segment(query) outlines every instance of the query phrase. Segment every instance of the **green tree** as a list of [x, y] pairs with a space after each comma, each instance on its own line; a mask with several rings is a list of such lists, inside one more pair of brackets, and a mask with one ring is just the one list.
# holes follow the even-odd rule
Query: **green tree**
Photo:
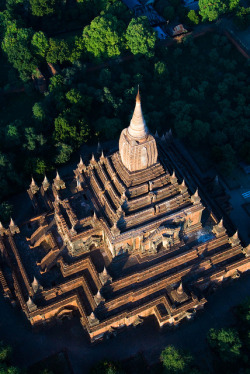
[[21, 79], [25, 81], [29, 80], [36, 67], [38, 62], [36, 58], [34, 57], [32, 52], [31, 41], [33, 34], [32, 29], [24, 28], [17, 28], [16, 23], [8, 24], [6, 32], [3, 39], [2, 46], [3, 51], [7, 54], [9, 60], [12, 64], [19, 72]]
[[126, 26], [114, 16], [110, 15], [106, 15], [104, 16], [99, 16], [94, 19], [89, 26], [86, 26], [83, 31], [83, 42], [86, 49], [89, 53], [91, 57], [97, 59], [108, 58], [120, 55], [123, 48], [123, 33]]
[[56, 0], [29, 0], [30, 2], [31, 9], [32, 13], [32, 15], [36, 16], [41, 17], [55, 13], [57, 2]]
[[196, 10], [190, 10], [188, 13], [187, 18], [188, 16], [189, 21], [193, 24], [198, 25], [200, 20], [199, 17], [195, 11]]
[[[12, 350], [11, 346], [7, 345], [4, 345], [3, 342], [0, 342], [0, 362], [9, 361], [12, 355]], [[9, 211], [7, 212], [10, 213], [12, 212], [12, 206], [7, 203], [2, 203], [1, 206], [1, 208], [5, 207], [4, 208], [5, 211]], [[9, 220], [9, 217], [8, 218]]]
[[106, 139], [114, 138], [118, 135], [122, 128], [122, 125], [120, 119], [116, 118], [112, 118], [102, 117], [95, 122], [95, 128], [98, 133], [104, 135]]
[[121, 368], [119, 363], [117, 363], [110, 361], [105, 360], [96, 364], [91, 370], [91, 374], [101, 374], [99, 373], [106, 374], [122, 374], [123, 372]]
[[44, 58], [49, 48], [49, 43], [47, 38], [43, 32], [41, 31], [34, 33], [33, 37], [32, 38], [31, 43], [34, 48], [34, 52]]
[[143, 16], [136, 19], [134, 17], [129, 24], [125, 35], [127, 42], [127, 46], [131, 51], [134, 55], [141, 54], [150, 57], [154, 56], [154, 51], [155, 45], [157, 38], [156, 33], [150, 25], [147, 17]]
[[16, 120], [5, 127], [5, 136], [7, 144], [11, 147], [19, 145], [21, 141], [20, 129], [22, 125], [22, 123], [20, 120]]
[[240, 358], [241, 354], [241, 350], [242, 344], [237, 331], [235, 329], [229, 328], [228, 329], [224, 328], [218, 330], [211, 328], [208, 334], [208, 341], [211, 348], [217, 352], [223, 362], [229, 362], [233, 363], [236, 360]]
[[236, 12], [235, 16], [234, 21], [237, 27], [241, 30], [245, 30], [250, 24], [250, 7], [239, 7]]
[[199, 0], [199, 7], [200, 11], [199, 12], [201, 16], [203, 21], [212, 21], [216, 20], [219, 16], [221, 14], [226, 12], [227, 10], [227, 6], [225, 1], [223, 0], [216, 0], [212, 2], [210, 1], [212, 0]]
[[186, 374], [190, 368], [193, 360], [192, 356], [188, 353], [185, 353], [177, 349], [173, 346], [169, 344], [162, 352], [160, 357], [164, 367], [165, 371], [166, 374], [179, 374], [184, 373]]
[[46, 119], [46, 115], [45, 111], [44, 106], [42, 103], [38, 102], [36, 103], [35, 103], [32, 109], [33, 115], [37, 120], [42, 121]]
[[62, 164], [67, 162], [68, 160], [69, 162], [70, 157], [73, 152], [73, 148], [70, 146], [66, 144], [62, 143], [58, 143], [57, 145], [56, 143], [57, 154], [55, 160], [56, 163], [58, 164]]
[[70, 50], [68, 44], [65, 40], [59, 40], [50, 38], [49, 41], [49, 48], [47, 52], [46, 58], [47, 62], [51, 63], [55, 63], [59, 62], [61, 64], [65, 61], [70, 60], [71, 55], [70, 54]]

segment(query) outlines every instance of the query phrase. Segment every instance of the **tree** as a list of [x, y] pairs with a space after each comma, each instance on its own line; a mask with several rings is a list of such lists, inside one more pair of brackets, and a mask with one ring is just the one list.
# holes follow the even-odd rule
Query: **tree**
[[126, 26], [114, 16], [110, 15], [106, 15], [97, 17], [92, 21], [90, 25], [85, 27], [83, 31], [83, 42], [87, 50], [92, 58], [99, 59], [108, 58], [120, 55], [123, 48], [123, 33]]
[[234, 21], [237, 27], [241, 30], [245, 30], [250, 24], [250, 7], [244, 8], [246, 7], [239, 7], [235, 15]]
[[193, 141], [195, 145], [199, 145], [207, 136], [209, 133], [210, 128], [209, 123], [201, 121], [202, 120], [195, 120], [192, 125], [192, 141]]
[[121, 374], [123, 373], [119, 363], [117, 363], [110, 361], [105, 360], [98, 363], [92, 368], [90, 373], [93, 374], [101, 374], [99, 373], [106, 374]]
[[46, 118], [46, 116], [44, 108], [42, 104], [43, 103], [36, 102], [38, 103], [35, 103], [32, 109], [33, 115], [37, 120], [42, 121]]
[[83, 119], [72, 121], [72, 119], [69, 108], [62, 113], [55, 119], [54, 124], [55, 128], [54, 135], [56, 141], [64, 143], [69, 144], [75, 147], [81, 145], [85, 141], [86, 141], [89, 135], [89, 129], [87, 123]]
[[49, 43], [47, 38], [43, 32], [41, 31], [34, 33], [33, 37], [32, 38], [31, 43], [34, 48], [34, 52], [44, 58], [49, 48]]
[[52, 14], [55, 12], [56, 4], [57, 4], [56, 0], [30, 0], [30, 4], [32, 13], [32, 15], [36, 16], [41, 17]]
[[6, 142], [10, 147], [19, 145], [21, 141], [20, 130], [21, 125], [22, 127], [22, 122], [19, 120], [15, 120], [15, 121], [6, 126], [5, 131]]
[[209, 344], [218, 354], [220, 358], [223, 362], [229, 362], [233, 363], [236, 360], [240, 358], [242, 344], [237, 331], [231, 328], [223, 328], [219, 330], [212, 328], [208, 334], [208, 340]]
[[127, 46], [131, 51], [134, 55], [141, 54], [150, 57], [154, 56], [154, 49], [157, 38], [156, 33], [150, 25], [147, 17], [143, 16], [136, 19], [134, 17], [129, 24], [125, 35], [127, 42]]
[[70, 60], [70, 50], [68, 44], [65, 40], [59, 40], [50, 38], [49, 41], [49, 48], [47, 52], [46, 58], [47, 62], [51, 63], [55, 63], [59, 62], [61, 64], [65, 61]]
[[36, 67], [37, 67], [38, 60], [34, 57], [32, 52], [31, 41], [33, 34], [32, 29], [24, 28], [17, 28], [15, 23], [8, 24], [6, 32], [3, 39], [2, 46], [3, 51], [8, 55], [8, 59], [19, 72], [21, 79], [25, 81], [29, 80]]
[[195, 11], [196, 10], [191, 10], [189, 11], [187, 16], [191, 23], [197, 25], [198, 25], [200, 20], [199, 17]]
[[199, 0], [199, 6], [200, 10], [199, 13], [201, 16], [203, 21], [212, 21], [216, 20], [219, 16], [221, 14], [226, 12], [227, 10], [227, 6], [225, 1], [223, 0], [216, 0], [212, 2], [210, 1], [212, 0]]
[[95, 124], [95, 128], [97, 132], [105, 136], [106, 140], [107, 139], [115, 138], [118, 135], [121, 130], [122, 127], [121, 122], [118, 118], [112, 118], [102, 117], [98, 119]]
[[73, 151], [73, 148], [70, 146], [66, 144], [62, 143], [57, 143], [56, 146], [57, 152], [58, 152], [56, 156], [55, 161], [58, 164], [62, 164], [68, 162]]
[[162, 352], [160, 357], [164, 367], [165, 371], [166, 374], [175, 374], [187, 373], [187, 370], [190, 369], [193, 360], [192, 356], [188, 353], [185, 353], [177, 349], [173, 346], [169, 344]]

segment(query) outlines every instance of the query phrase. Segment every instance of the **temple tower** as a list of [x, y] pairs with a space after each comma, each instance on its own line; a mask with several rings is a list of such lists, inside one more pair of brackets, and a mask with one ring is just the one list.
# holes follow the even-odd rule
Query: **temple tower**
[[141, 105], [141, 100], [140, 96], [139, 89], [136, 98], [136, 103], [134, 111], [129, 127], [124, 129], [121, 134], [119, 142], [119, 151], [122, 162], [125, 167], [131, 172], [137, 171], [148, 168], [153, 165], [157, 162], [158, 153], [156, 143], [154, 137], [150, 135], [143, 116]]

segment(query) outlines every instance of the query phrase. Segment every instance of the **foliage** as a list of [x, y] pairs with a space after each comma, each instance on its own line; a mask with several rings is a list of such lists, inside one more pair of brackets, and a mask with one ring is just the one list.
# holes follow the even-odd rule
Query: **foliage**
[[122, 21], [118, 21], [117, 17], [112, 15], [106, 15], [97, 17], [92, 21], [90, 25], [85, 27], [83, 31], [83, 42], [86, 49], [92, 57], [99, 59], [104, 58], [108, 58], [120, 55], [123, 48], [124, 48], [122, 35], [125, 28], [125, 26]]
[[221, 14], [232, 11], [233, 9], [238, 7], [239, 3], [240, 0], [226, 0], [228, 1], [221, 0], [217, 0], [212, 2], [209, 0], [199, 0], [199, 6], [200, 10], [199, 12], [201, 16], [203, 21], [213, 21], [217, 19]]
[[66, 61], [70, 59], [70, 50], [68, 44], [65, 40], [58, 40], [50, 38], [49, 41], [49, 46], [46, 57], [47, 62], [52, 63], [56, 63], [58, 62], [62, 64], [65, 60]]
[[141, 54], [150, 57], [154, 56], [154, 49], [157, 37], [156, 38], [156, 33], [152, 28], [149, 23], [147, 17], [143, 16], [136, 19], [133, 18], [129, 24], [125, 35], [127, 42], [128, 47], [134, 55]]
[[[10, 218], [13, 211], [13, 206], [6, 202], [2, 202], [0, 205], [0, 220], [3, 222], [9, 223]], [[5, 351], [3, 348], [0, 352], [0, 359], [1, 361], [1, 357], [5, 355], [7, 353], [5, 353], [7, 349], [6, 347]]]
[[208, 341], [210, 345], [218, 354], [221, 360], [225, 362], [235, 362], [235, 360], [239, 359], [241, 354], [241, 350], [242, 344], [237, 331], [235, 329], [229, 328], [228, 329], [224, 328], [220, 329], [221, 330], [216, 330], [212, 328], [209, 332], [208, 337]]
[[250, 26], [250, 7], [238, 7], [238, 8], [235, 14], [234, 21], [236, 25], [240, 30], [244, 30]]
[[160, 357], [162, 362], [165, 369], [165, 373], [174, 374], [175, 373], [179, 374], [180, 373], [187, 373], [187, 371], [190, 367], [193, 360], [191, 355], [189, 353], [185, 353], [175, 348], [174, 346], [170, 345], [165, 348], [162, 352]]
[[29, 0], [31, 8], [32, 14], [35, 16], [42, 17], [46, 15], [49, 15], [55, 12], [56, 4], [56, 0]]
[[31, 43], [34, 48], [34, 52], [44, 58], [49, 48], [49, 43], [47, 38], [43, 32], [41, 31], [34, 33], [33, 37], [32, 38]]
[[19, 72], [21, 79], [25, 81], [29, 80], [32, 73], [35, 69], [38, 61], [31, 51], [31, 41], [33, 34], [33, 30], [26, 28], [18, 28], [15, 23], [8, 24], [3, 40], [2, 45], [3, 51], [8, 55], [8, 59]]
[[191, 10], [189, 11], [187, 16], [189, 20], [191, 23], [192, 24], [196, 25], [199, 24], [200, 20], [198, 14], [194, 11], [196, 10]]
[[100, 374], [98, 373], [107, 374], [121, 374], [123, 373], [121, 369], [120, 364], [110, 361], [105, 360], [96, 364], [91, 370], [91, 374]]

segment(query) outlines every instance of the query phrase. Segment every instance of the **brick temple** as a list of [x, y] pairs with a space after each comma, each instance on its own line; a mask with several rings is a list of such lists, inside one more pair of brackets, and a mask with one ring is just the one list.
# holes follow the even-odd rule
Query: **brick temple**
[[91, 342], [110, 336], [126, 326], [141, 324], [145, 318], [154, 315], [160, 327], [178, 325], [182, 320], [192, 318], [198, 309], [202, 309], [207, 301], [205, 296], [226, 280], [238, 277], [250, 268], [250, 246], [243, 248], [237, 232], [229, 236], [222, 220], [217, 217], [193, 185], [186, 183], [180, 170], [176, 170], [173, 156], [169, 157], [168, 139], [150, 135], [143, 116], [140, 96], [138, 91], [134, 112], [129, 127], [124, 129], [120, 136], [118, 151], [106, 156], [102, 153], [98, 158], [93, 155], [86, 165], [81, 158], [70, 180], [62, 180], [58, 173], [51, 184], [46, 177], [39, 188], [33, 178], [28, 193], [35, 211], [35, 217], [18, 226], [12, 219], [7, 229], [0, 223], [0, 280], [4, 295], [14, 304], [19, 304], [32, 325], [37, 327], [77, 315], [83, 327], [89, 335]]

